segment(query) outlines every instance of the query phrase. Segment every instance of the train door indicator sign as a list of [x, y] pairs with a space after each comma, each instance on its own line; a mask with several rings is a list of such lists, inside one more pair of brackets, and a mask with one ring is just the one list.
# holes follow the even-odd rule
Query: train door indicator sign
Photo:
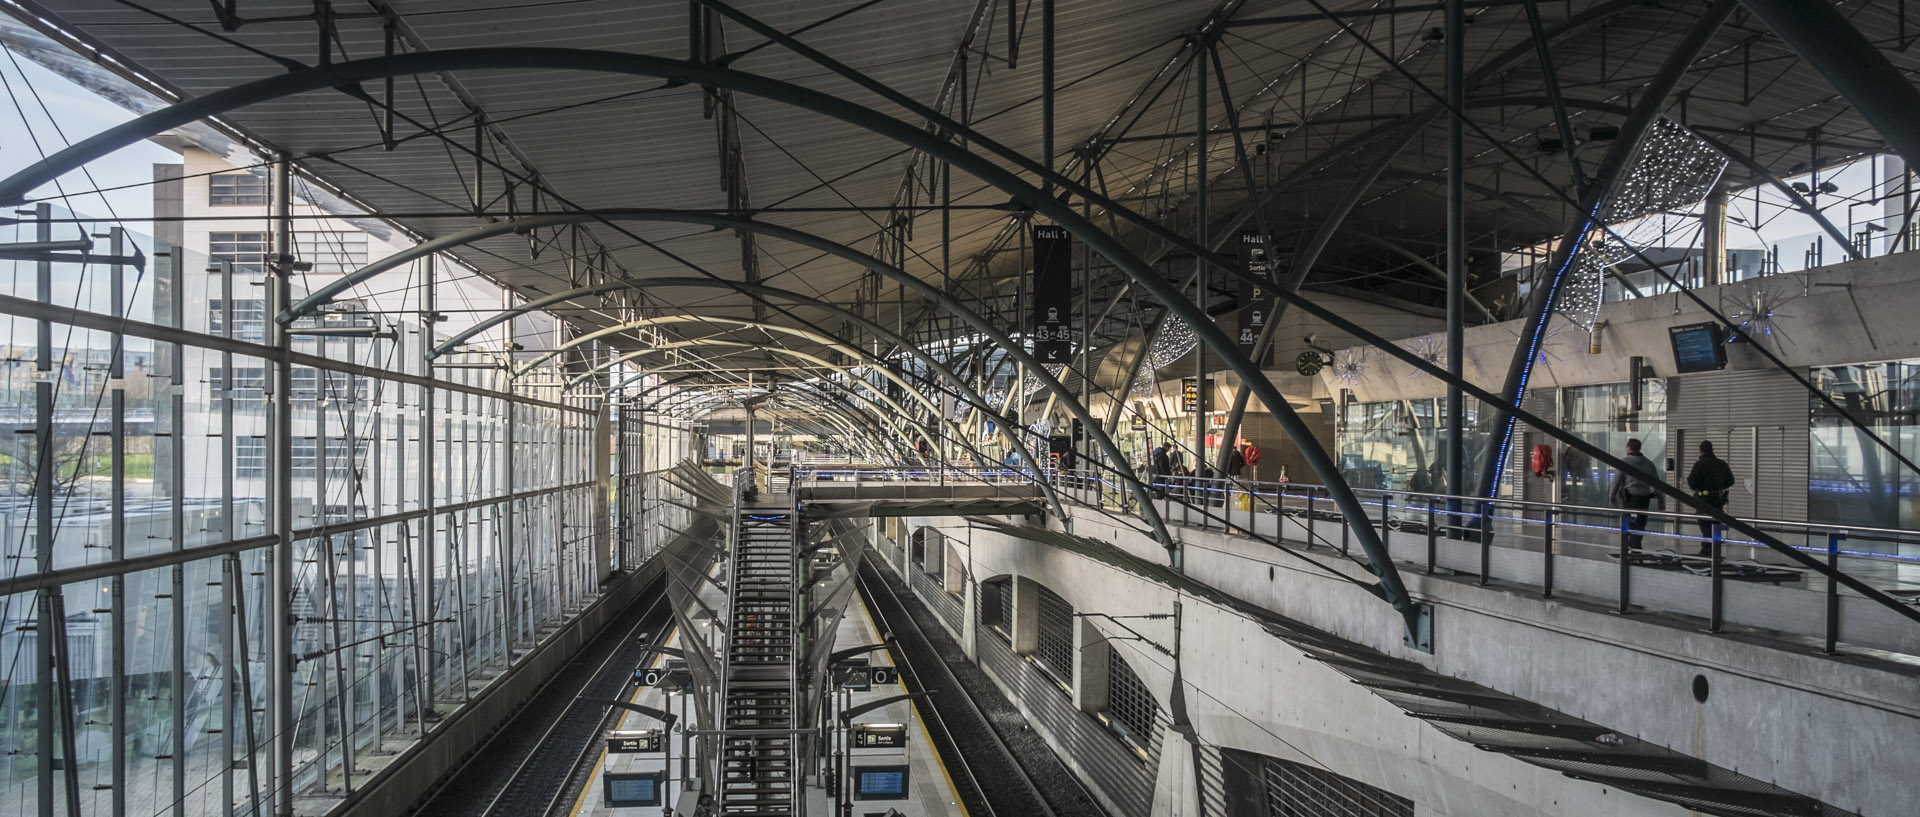
[[906, 748], [907, 743], [906, 727], [902, 724], [878, 723], [853, 724], [851, 743], [853, 749]]

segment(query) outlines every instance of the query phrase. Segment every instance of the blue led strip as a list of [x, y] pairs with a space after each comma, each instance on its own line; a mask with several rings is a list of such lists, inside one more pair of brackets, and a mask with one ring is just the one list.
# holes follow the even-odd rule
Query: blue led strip
[[[1501, 409], [1518, 408], [1523, 401], [1531, 371], [1535, 364], [1541, 343], [1554, 311], [1554, 305], [1567, 272], [1578, 257], [1584, 238], [1591, 230], [1602, 204], [1597, 201], [1576, 237], [1567, 259], [1553, 276], [1541, 318], [1534, 328], [1511, 408], [1503, 405]], [[1490, 486], [1481, 495], [1491, 498], [1497, 494], [1502, 476], [1507, 466], [1512, 432], [1515, 420], [1510, 411], [1498, 441], [1498, 467], [1493, 470]], [[1462, 371], [1455, 376], [1465, 376]]]

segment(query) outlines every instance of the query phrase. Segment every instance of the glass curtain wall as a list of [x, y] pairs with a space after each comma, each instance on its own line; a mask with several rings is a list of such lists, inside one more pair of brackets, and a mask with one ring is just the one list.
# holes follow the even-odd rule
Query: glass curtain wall
[[1856, 423], [1891, 444], [1910, 459], [1920, 460], [1920, 360], [1901, 361], [1821, 367], [1810, 372], [1814, 385], [1844, 409], [1838, 413], [1817, 398], [1810, 399], [1811, 411], [1808, 517], [1811, 521], [1912, 530], [1920, 520], [1916, 497], [1920, 497], [1920, 479], [1869, 438]]
[[[1665, 382], [1657, 379], [1643, 382], [1639, 410], [1634, 409], [1630, 383], [1617, 383], [1563, 388], [1560, 393], [1560, 423], [1563, 429], [1598, 447], [1617, 455], [1625, 453], [1628, 439], [1642, 440], [1642, 453], [1659, 467], [1665, 462], [1666, 412]], [[1571, 505], [1609, 507], [1614, 474], [1612, 469], [1576, 450], [1563, 446], [1560, 464], [1560, 502]], [[1598, 524], [1610, 524], [1610, 520], [1597, 518], [1589, 521]]]
[[[502, 368], [427, 368], [422, 352], [434, 334], [417, 323], [425, 288], [421, 272], [392, 274], [411, 300], [408, 308], [334, 313], [304, 320], [299, 329], [374, 327], [374, 332], [296, 335], [290, 356], [267, 344], [278, 307], [263, 274], [123, 234], [149, 257], [149, 268], [21, 262], [0, 265], [0, 319], [8, 331], [0, 383], [0, 537], [0, 814], [66, 813], [70, 785], [82, 814], [266, 814], [281, 783], [289, 784], [300, 812], [318, 812], [363, 784], [381, 762], [422, 735], [599, 592], [593, 548], [606, 524], [605, 486], [595, 481], [595, 436], [603, 433], [597, 400], [517, 385]], [[685, 454], [685, 427], [644, 425], [614, 440], [635, 453], [615, 458], [617, 485]], [[291, 677], [275, 675], [275, 559], [290, 555]], [[278, 780], [276, 708], [291, 701], [291, 780]], [[671, 534], [674, 514], [623, 547], [630, 566]], [[0, 241], [46, 240], [54, 229], [30, 222], [0, 230]], [[270, 498], [279, 485], [289, 491], [291, 518], [279, 520]], [[290, 413], [275, 411], [284, 365]], [[635, 489], [664, 499], [664, 482]], [[642, 506], [625, 508], [628, 523], [649, 513]]]

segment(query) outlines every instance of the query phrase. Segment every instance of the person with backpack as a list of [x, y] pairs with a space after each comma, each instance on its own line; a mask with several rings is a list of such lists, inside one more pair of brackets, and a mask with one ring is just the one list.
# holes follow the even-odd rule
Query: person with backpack
[[[1730, 490], [1735, 484], [1735, 478], [1729, 464], [1715, 455], [1712, 442], [1702, 441], [1699, 445], [1700, 456], [1692, 466], [1687, 479], [1687, 486], [1702, 503], [1717, 509], [1724, 509], [1730, 501]], [[1700, 545], [1699, 556], [1711, 555], [1710, 544], [1717, 521], [1710, 517], [1700, 517], [1697, 521], [1704, 540]]]
[[1241, 448], [1233, 448], [1228, 451], [1225, 465], [1226, 475], [1236, 480], [1240, 478], [1247, 462]]
[[1640, 550], [1648, 517], [1644, 511], [1650, 508], [1655, 496], [1652, 480], [1657, 479], [1655, 464], [1642, 454], [1642, 441], [1636, 437], [1628, 440], [1623, 459], [1628, 468], [1616, 474], [1610, 497], [1614, 506], [1631, 511], [1638, 510], [1642, 513], [1628, 513], [1624, 518], [1623, 541], [1628, 550]]
[[1149, 465], [1149, 482], [1155, 498], [1165, 498], [1164, 486], [1170, 477], [1173, 469], [1168, 443], [1164, 442], [1152, 450]]

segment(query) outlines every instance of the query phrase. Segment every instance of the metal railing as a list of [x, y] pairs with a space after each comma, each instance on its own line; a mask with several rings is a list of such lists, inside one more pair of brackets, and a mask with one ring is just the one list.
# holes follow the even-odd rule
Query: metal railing
[[[1653, 508], [1642, 510], [1408, 492], [1355, 489], [1370, 517], [1356, 522], [1375, 528], [1402, 570], [1472, 578], [1476, 584], [1527, 588], [1544, 597], [1569, 597], [1602, 604], [1619, 613], [1654, 612], [1678, 613], [1704, 619], [1709, 632], [1742, 625], [1816, 640], [1833, 653], [1841, 642], [1920, 655], [1920, 631], [1911, 621], [1748, 538], [1730, 535], [1717, 524], [1702, 528], [1697, 514]], [[1158, 477], [1149, 483], [1159, 510], [1169, 526], [1244, 536], [1303, 551], [1355, 551], [1352, 531], [1323, 486], [1220, 478]], [[1791, 520], [1743, 519], [1778, 540], [1907, 603], [1920, 605], [1920, 532]], [[1049, 481], [1063, 501], [1109, 513], [1130, 506], [1122, 486], [1109, 475], [1085, 471], [1044, 471], [1007, 467], [802, 467], [800, 479], [966, 484]]]

